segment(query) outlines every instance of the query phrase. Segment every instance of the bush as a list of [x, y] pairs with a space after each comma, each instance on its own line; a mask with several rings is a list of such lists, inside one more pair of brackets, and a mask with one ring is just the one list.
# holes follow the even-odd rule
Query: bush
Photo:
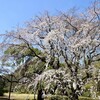
[[1, 77], [0, 78], [0, 96], [3, 96], [4, 92], [4, 89], [3, 91], [4, 87], [4, 83]]
[[85, 89], [83, 93], [82, 94], [83, 97], [91, 97], [90, 89], [93, 85], [92, 81], [91, 83], [89, 83], [85, 85], [84, 86]]
[[94, 99], [86, 97], [80, 97], [79, 100], [100, 100], [98, 99]]
[[100, 92], [100, 81], [98, 81], [97, 86], [97, 91]]
[[24, 84], [20, 85], [19, 85], [15, 87], [13, 92], [20, 93], [28, 93], [28, 90]]
[[52, 96], [47, 96], [45, 100], [68, 100], [68, 97], [66, 96], [54, 95], [50, 95]]
[[[55, 95], [49, 95], [51, 96], [47, 96], [46, 95], [45, 100], [69, 100], [67, 96]], [[100, 100], [98, 99], [94, 99], [87, 97], [79, 97], [79, 100]]]
[[0, 88], [0, 96], [3, 96], [4, 92], [3, 89]]
[[83, 92], [82, 96], [87, 97], [91, 97], [91, 94], [89, 90], [84, 92]]

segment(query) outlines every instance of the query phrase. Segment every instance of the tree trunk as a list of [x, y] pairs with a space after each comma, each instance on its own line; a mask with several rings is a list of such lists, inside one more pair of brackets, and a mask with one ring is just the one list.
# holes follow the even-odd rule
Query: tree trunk
[[38, 91], [37, 100], [44, 100], [43, 95], [42, 97], [43, 93], [42, 89], [41, 89], [39, 90]]
[[79, 100], [78, 97], [78, 95], [74, 94], [72, 100]]
[[12, 87], [12, 82], [13, 76], [11, 74], [11, 79], [9, 91], [9, 100], [10, 100]]
[[72, 96], [71, 100], [79, 100], [78, 96], [79, 95], [75, 93], [76, 91], [75, 89], [72, 94]]

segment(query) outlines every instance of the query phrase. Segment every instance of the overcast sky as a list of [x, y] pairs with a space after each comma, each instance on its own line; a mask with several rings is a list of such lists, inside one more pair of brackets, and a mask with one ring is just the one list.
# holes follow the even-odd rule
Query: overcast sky
[[83, 9], [87, 7], [90, 3], [94, 1], [95, 0], [0, 0], [0, 33], [5, 33], [6, 30], [10, 31], [10, 30], [14, 29], [18, 26], [23, 26], [24, 22], [29, 20], [40, 13], [43, 13], [44, 11], [48, 11], [52, 14], [56, 14], [58, 9], [58, 11], [65, 11], [66, 11], [66, 10], [75, 6], [78, 8]]

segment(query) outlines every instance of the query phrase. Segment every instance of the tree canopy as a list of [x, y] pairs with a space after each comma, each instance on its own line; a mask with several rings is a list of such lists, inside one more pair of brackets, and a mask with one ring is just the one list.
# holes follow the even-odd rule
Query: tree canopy
[[[16, 67], [20, 66], [20, 62], [22, 61], [22, 66], [27, 64], [28, 67], [30, 61], [34, 60], [33, 61], [37, 59], [44, 65], [41, 66], [43, 69], [43, 71], [36, 73], [34, 72], [31, 84], [28, 84], [29, 87], [33, 86], [36, 90], [36, 88], [39, 84], [43, 82], [44, 86], [40, 88], [47, 90], [48, 91], [47, 93], [55, 94], [55, 91], [57, 91], [57, 89], [60, 89], [60, 92], [67, 96], [72, 100], [77, 100], [79, 95], [81, 95], [83, 89], [82, 89], [84, 84], [85, 86], [87, 82], [88, 84], [88, 79], [91, 79], [91, 70], [95, 70], [94, 62], [99, 62], [100, 60], [100, 6], [100, 2], [94, 2], [87, 10], [87, 11], [81, 13], [79, 12], [74, 8], [64, 13], [65, 12], [59, 12], [60, 14], [55, 16], [51, 16], [48, 12], [40, 16], [36, 16], [36, 18], [28, 22], [27, 23], [26, 27], [22, 28], [17, 28], [17, 30], [14, 30], [5, 34], [0, 35], [5, 38], [4, 39], [0, 45], [1, 48], [3, 53], [1, 56], [2, 61], [4, 62], [6, 61], [13, 64], [14, 63]], [[85, 73], [85, 77], [83, 77], [84, 72]], [[95, 80], [99, 82], [99, 79]], [[31, 62], [32, 67], [34, 66]], [[38, 66], [39, 62], [36, 67], [40, 67]]]

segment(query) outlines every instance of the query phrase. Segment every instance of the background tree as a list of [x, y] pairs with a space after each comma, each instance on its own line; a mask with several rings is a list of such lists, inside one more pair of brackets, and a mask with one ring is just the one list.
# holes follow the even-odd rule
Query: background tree
[[5, 82], [3, 78], [2, 77], [1, 75], [0, 78], [0, 96], [3, 96], [4, 94], [4, 90]]

